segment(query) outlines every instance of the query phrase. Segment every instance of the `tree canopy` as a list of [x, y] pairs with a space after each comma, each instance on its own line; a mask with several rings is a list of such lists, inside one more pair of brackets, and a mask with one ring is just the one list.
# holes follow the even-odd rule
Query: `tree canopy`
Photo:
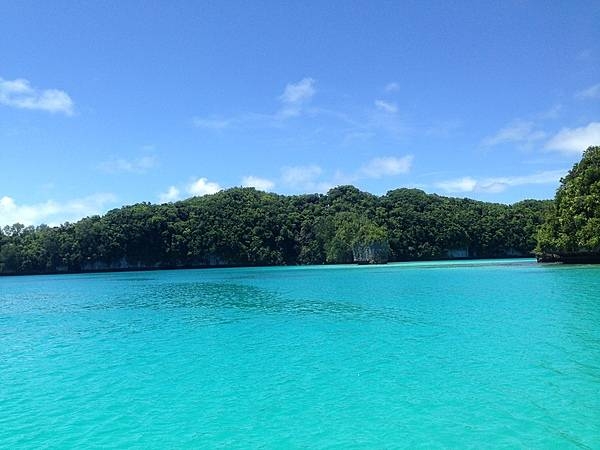
[[449, 258], [457, 256], [482, 257], [527, 256], [535, 245], [535, 236], [546, 212], [552, 209], [552, 201], [529, 200], [510, 205], [497, 204], [428, 194], [418, 189], [395, 189], [380, 197], [364, 192], [352, 186], [341, 186], [322, 194], [286, 196], [258, 191], [253, 188], [232, 188], [218, 193], [160, 205], [141, 203], [112, 210], [102, 216], [87, 217], [75, 223], [66, 223], [55, 227], [11, 225], [0, 231], [0, 274], [73, 272], [107, 270], [248, 265], [281, 265], [353, 262], [357, 249], [373, 245], [386, 252], [390, 261]]
[[561, 179], [560, 185], [556, 193], [554, 204], [547, 217], [545, 222], [538, 232], [536, 252], [542, 255], [564, 255], [581, 253], [594, 254], [600, 254], [600, 146], [587, 147], [580, 161], [576, 163], [566, 176]]

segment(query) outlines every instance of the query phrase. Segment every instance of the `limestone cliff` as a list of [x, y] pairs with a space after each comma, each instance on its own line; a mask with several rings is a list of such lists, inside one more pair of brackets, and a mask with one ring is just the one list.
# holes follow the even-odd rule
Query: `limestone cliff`
[[369, 244], [355, 244], [352, 249], [354, 262], [360, 264], [385, 264], [388, 262], [389, 254], [389, 245], [387, 241], [382, 241], [378, 242], [374, 242]]

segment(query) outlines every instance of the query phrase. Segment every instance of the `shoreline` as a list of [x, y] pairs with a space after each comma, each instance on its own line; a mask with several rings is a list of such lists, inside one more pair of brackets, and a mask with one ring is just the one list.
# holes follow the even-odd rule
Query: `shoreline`
[[579, 253], [544, 253], [536, 255], [537, 263], [549, 264], [553, 263], [558, 264], [600, 264], [600, 253], [588, 252], [583, 252]]
[[113, 268], [71, 271], [22, 272], [16, 273], [0, 273], [0, 277], [42, 276], [81, 274], [112, 273], [145, 272], [181, 270], [203, 270], [218, 269], [251, 268], [286, 267], [312, 267], [335, 266], [365, 266], [370, 267], [391, 265], [397, 263], [424, 263], [447, 262], [458, 262], [479, 261], [488, 260], [492, 261], [513, 260], [524, 260], [528, 259], [535, 260], [534, 256], [506, 256], [502, 257], [484, 257], [450, 258], [411, 259], [392, 261], [385, 263], [362, 264], [360, 263], [334, 263], [312, 264], [295, 264], [291, 265], [283, 264], [262, 265], [239, 264], [205, 265], [190, 265], [180, 266], [176, 265], [168, 266], [137, 266], [118, 268]]

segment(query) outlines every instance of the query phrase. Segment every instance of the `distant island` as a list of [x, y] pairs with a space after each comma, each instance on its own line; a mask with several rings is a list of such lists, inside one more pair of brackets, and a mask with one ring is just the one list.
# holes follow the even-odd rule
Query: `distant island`
[[394, 261], [477, 258], [528, 257], [534, 249], [539, 261], [581, 262], [599, 259], [600, 249], [600, 147], [590, 147], [561, 183], [554, 200], [527, 200], [508, 205], [428, 194], [418, 189], [395, 189], [380, 197], [364, 192], [352, 186], [339, 186], [324, 194], [286, 196], [258, 191], [253, 188], [232, 188], [218, 193], [160, 205], [141, 203], [112, 210], [102, 216], [94, 216], [56, 227], [12, 225], [4, 227], [0, 233], [0, 274], [4, 275], [182, 268], [347, 263], [367, 264]]

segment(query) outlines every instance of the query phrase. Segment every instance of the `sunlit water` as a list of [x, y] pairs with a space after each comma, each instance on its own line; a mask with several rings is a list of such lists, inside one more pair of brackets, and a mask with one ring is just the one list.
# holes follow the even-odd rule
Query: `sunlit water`
[[530, 261], [488, 262], [469, 263], [416, 263], [369, 267], [348, 266], [233, 269], [0, 278], [0, 448], [80, 448], [84, 447], [147, 448], [325, 448], [471, 448], [496, 447], [559, 448], [600, 448], [600, 266], [541, 266]]

